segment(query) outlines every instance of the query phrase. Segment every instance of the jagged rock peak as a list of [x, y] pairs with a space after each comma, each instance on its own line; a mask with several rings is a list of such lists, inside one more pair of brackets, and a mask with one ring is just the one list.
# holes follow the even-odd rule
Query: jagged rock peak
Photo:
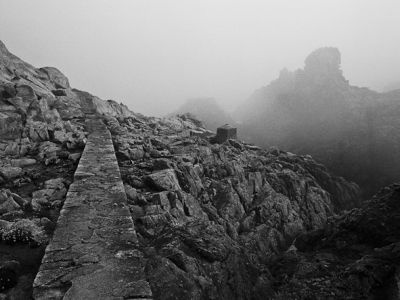
[[3, 42], [0, 40], [0, 53], [7, 52], [8, 52], [8, 50]]
[[54, 83], [56, 88], [61, 88], [63, 89], [70, 88], [69, 80], [68, 79], [61, 71], [54, 67], [42, 67], [44, 68], [40, 68], [39, 70], [45, 73], [49, 81], [55, 82]]
[[0, 56], [12, 57], [14, 57], [12, 58], [17, 57], [9, 51], [5, 44], [1, 39], [0, 42]]
[[310, 54], [308, 56], [305, 60], [305, 66], [304, 70], [313, 72], [314, 71], [339, 71], [341, 74], [340, 68], [341, 60], [341, 56], [340, 52], [338, 48], [332, 47], [323, 47], [314, 51]]

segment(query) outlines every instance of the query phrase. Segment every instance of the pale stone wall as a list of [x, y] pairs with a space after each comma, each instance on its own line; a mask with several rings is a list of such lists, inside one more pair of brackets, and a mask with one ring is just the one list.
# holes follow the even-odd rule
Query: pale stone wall
[[100, 119], [88, 119], [88, 126], [91, 133], [75, 174], [57, 224], [53, 239], [47, 247], [41, 266], [34, 283], [33, 299], [151, 299], [152, 293], [149, 285], [144, 276], [144, 262], [143, 253], [138, 250], [136, 232], [126, 201], [126, 196], [112, 142], [110, 133]]

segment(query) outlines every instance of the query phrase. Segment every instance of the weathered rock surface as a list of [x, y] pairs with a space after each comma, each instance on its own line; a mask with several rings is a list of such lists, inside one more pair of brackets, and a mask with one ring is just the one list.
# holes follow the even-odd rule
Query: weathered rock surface
[[294, 250], [281, 255], [276, 261], [272, 261], [271, 264], [277, 280], [276, 284], [283, 293], [283, 297], [289, 299], [296, 297], [304, 298], [312, 296], [316, 299], [372, 299], [399, 299], [400, 293], [398, 275], [398, 270], [400, 263], [399, 247], [400, 243], [400, 226], [398, 221], [400, 214], [400, 184], [395, 184], [383, 189], [361, 207], [347, 212], [340, 216], [330, 218], [325, 226], [318, 230], [303, 234], [296, 239]]
[[179, 183], [174, 170], [172, 169], [167, 169], [165, 170], [159, 171], [148, 175], [146, 178], [150, 185], [154, 186], [154, 188], [162, 191], [165, 190], [179, 190], [181, 189], [179, 185]]
[[[85, 145], [87, 132], [84, 126], [83, 113], [83, 105], [76, 94], [71, 90], [67, 77], [55, 68], [36, 68], [26, 63], [8, 51], [2, 42], [0, 42], [0, 223], [0, 264], [10, 261], [16, 261], [21, 264], [23, 272], [16, 274], [11, 284], [1, 291], [0, 298], [13, 299], [30, 299], [32, 294], [32, 283], [37, 271], [46, 245], [51, 235], [71, 179], [77, 164], [77, 157]], [[56, 178], [62, 178], [62, 185], [58, 182]]]
[[130, 200], [130, 210], [138, 232], [139, 244], [147, 260], [146, 275], [156, 299], [265, 299], [275, 294], [272, 284], [274, 279], [270, 274], [268, 262], [288, 248], [296, 237], [305, 232], [323, 228], [334, 212], [357, 203], [359, 191], [357, 185], [331, 175], [322, 165], [318, 164], [309, 156], [300, 156], [273, 148], [266, 150], [238, 141], [229, 141], [223, 144], [211, 144], [206, 138], [187, 134], [192, 130], [202, 130], [190, 119], [176, 117], [172, 120], [149, 118], [136, 116], [124, 118], [105, 117], [105, 120], [112, 134], [126, 190]]
[[59, 178], [48, 180], [44, 182], [44, 189], [33, 192], [32, 195], [31, 205], [33, 210], [39, 212], [44, 209], [45, 209], [54, 205], [60, 205], [62, 200], [64, 199], [67, 193], [67, 190], [64, 184], [64, 178]]
[[22, 198], [18, 195], [14, 193], [7, 189], [0, 189], [0, 215], [10, 212], [17, 211], [24, 209], [27, 205], [27, 201]]

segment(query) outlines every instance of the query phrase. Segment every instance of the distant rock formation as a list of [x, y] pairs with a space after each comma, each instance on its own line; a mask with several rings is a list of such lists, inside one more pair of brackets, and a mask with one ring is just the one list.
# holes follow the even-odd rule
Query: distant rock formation
[[181, 114], [189, 113], [193, 115], [200, 120], [201, 120], [205, 127], [206, 128], [214, 131], [220, 126], [227, 123], [230, 124], [235, 124], [235, 123], [231, 116], [220, 107], [214, 98], [192, 98], [194, 99], [189, 99], [180, 107], [174, 112], [168, 115], [171, 116]]
[[342, 74], [340, 70], [341, 60], [341, 55], [338, 49], [333, 47], [323, 47], [325, 48], [320, 48], [314, 51], [307, 57], [305, 61], [305, 65], [304, 69], [306, 73], [323, 74], [333, 74], [337, 73], [338, 75]]
[[305, 59], [305, 68], [290, 72], [284, 69], [278, 78], [267, 86], [256, 91], [235, 113], [236, 118], [242, 122], [241, 132], [252, 141], [256, 141], [264, 146], [274, 145], [297, 153], [310, 154], [317, 160], [323, 163], [336, 174], [357, 182], [368, 196], [375, 192], [381, 187], [400, 178], [400, 162], [397, 157], [398, 150], [400, 146], [400, 124], [395, 117], [400, 110], [400, 90], [387, 93], [379, 93], [368, 89], [351, 86], [344, 77], [340, 68], [341, 57], [338, 49], [327, 47], [316, 50]]

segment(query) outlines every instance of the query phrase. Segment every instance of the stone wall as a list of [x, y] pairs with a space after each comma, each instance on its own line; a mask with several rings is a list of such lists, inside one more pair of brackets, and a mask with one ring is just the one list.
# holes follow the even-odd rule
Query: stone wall
[[143, 273], [143, 254], [138, 250], [136, 232], [126, 202], [126, 196], [112, 142], [110, 133], [100, 119], [93, 118], [87, 121], [91, 133], [76, 172], [58, 221], [56, 230], [52, 240], [48, 246], [39, 271], [34, 283], [33, 299], [150, 299], [153, 295]]

